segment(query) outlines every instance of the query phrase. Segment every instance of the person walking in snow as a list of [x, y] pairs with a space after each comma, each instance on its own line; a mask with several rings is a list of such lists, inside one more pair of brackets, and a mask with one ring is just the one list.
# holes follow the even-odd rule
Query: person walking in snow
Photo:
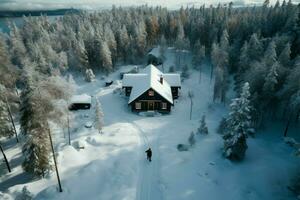
[[152, 152], [151, 148], [149, 148], [149, 149], [145, 151], [147, 155], [147, 161], [148, 159], [150, 163], [151, 162]]

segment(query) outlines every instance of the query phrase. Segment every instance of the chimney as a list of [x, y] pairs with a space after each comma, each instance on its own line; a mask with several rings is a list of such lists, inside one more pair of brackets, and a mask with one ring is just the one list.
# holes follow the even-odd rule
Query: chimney
[[163, 84], [163, 76], [161, 74], [160, 79], [160, 83]]

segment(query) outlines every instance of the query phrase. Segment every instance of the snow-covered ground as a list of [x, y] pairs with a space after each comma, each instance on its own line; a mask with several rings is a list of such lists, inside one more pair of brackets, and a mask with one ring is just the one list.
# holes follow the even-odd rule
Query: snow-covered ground
[[[80, 150], [68, 145], [67, 138], [59, 128], [53, 128], [54, 140], [58, 157], [58, 166], [62, 181], [63, 193], [58, 193], [55, 172], [45, 179], [31, 180], [29, 175], [25, 174], [19, 165], [22, 161], [20, 149], [12, 145], [14, 141], [10, 140], [5, 143], [6, 152], [13, 168], [11, 174], [0, 175], [0, 191], [7, 194], [1, 198], [13, 199], [14, 195], [26, 184], [29, 190], [36, 195], [34, 199], [73, 200], [122, 200], [196, 200], [200, 199], [219, 200], [287, 200], [295, 198], [287, 188], [290, 178], [294, 176], [300, 163], [299, 159], [293, 153], [293, 149], [284, 143], [281, 136], [282, 126], [274, 124], [270, 128], [257, 133], [256, 138], [249, 138], [246, 159], [240, 163], [232, 163], [221, 156], [223, 140], [220, 135], [215, 132], [221, 118], [226, 115], [227, 109], [222, 105], [212, 103], [212, 91], [213, 85], [209, 80], [210, 69], [209, 65], [204, 65], [201, 83], [199, 83], [199, 72], [191, 70], [191, 77], [183, 82], [180, 97], [176, 102], [170, 114], [151, 117], [140, 116], [131, 112], [127, 105], [128, 98], [118, 92], [121, 85], [119, 78], [119, 71], [111, 74], [108, 79], [115, 80], [113, 85], [104, 88], [104, 80], [100, 80], [100, 74], [95, 82], [86, 83], [80, 78], [76, 79], [78, 85], [77, 94], [86, 93], [92, 95], [92, 101], [98, 98], [102, 105], [105, 117], [105, 126], [101, 135], [97, 130], [83, 127], [86, 123], [94, 120], [94, 107], [87, 111], [76, 111], [72, 126], [72, 144], [78, 142], [85, 147]], [[199, 125], [199, 120], [203, 114], [206, 114], [209, 135], [196, 135], [197, 144], [187, 152], [179, 152], [176, 147], [178, 143], [186, 143], [191, 131], [195, 131]], [[189, 111], [190, 103], [187, 95], [189, 90], [194, 92], [194, 103], [192, 120], [189, 120]], [[146, 159], [145, 151], [150, 146], [153, 151], [153, 160], [150, 164]], [[174, 57], [170, 49], [166, 66], [174, 65]], [[124, 66], [122, 70], [130, 69], [135, 66]], [[1, 163], [0, 167], [6, 167]]]

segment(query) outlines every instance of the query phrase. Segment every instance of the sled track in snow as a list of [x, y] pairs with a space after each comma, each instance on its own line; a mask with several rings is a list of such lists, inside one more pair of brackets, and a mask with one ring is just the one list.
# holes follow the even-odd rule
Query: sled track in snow
[[[140, 152], [140, 156], [138, 176], [137, 191], [136, 196], [136, 200], [160, 200], [162, 199], [161, 188], [160, 190], [159, 180], [160, 176], [159, 175], [159, 169], [160, 167], [159, 162], [159, 158], [158, 145], [157, 136], [153, 141], [149, 141], [148, 137], [147, 136], [147, 132], [142, 129], [137, 123], [133, 122], [132, 124], [140, 131], [138, 131], [139, 135], [141, 144], [142, 143]], [[151, 163], [149, 163], [146, 159], [146, 154], [143, 152], [150, 147], [151, 147], [153, 154], [153, 158]]]

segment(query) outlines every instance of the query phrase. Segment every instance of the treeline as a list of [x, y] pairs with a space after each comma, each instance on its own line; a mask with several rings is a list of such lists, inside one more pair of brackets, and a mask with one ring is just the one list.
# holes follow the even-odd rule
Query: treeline
[[[192, 51], [194, 68], [199, 68], [204, 57], [210, 57], [213, 65], [212, 76], [215, 80], [214, 95], [214, 101], [226, 102], [226, 95], [228, 88], [230, 74], [234, 75], [236, 90], [239, 94], [242, 87], [248, 81], [250, 90], [250, 103], [254, 108], [251, 113], [253, 125], [259, 127], [264, 119], [275, 118], [295, 120], [299, 118], [300, 106], [300, 21], [299, 6], [286, 1], [270, 6], [267, 0], [262, 7], [255, 7], [233, 8], [231, 3], [227, 6], [207, 7], [203, 6], [199, 8], [192, 7], [171, 11], [161, 7], [150, 7], [144, 6], [133, 8], [120, 8], [114, 7], [110, 10], [95, 12], [84, 12], [67, 14], [52, 21], [45, 16], [37, 17], [24, 17], [24, 24], [18, 28], [14, 23], [10, 24], [10, 33], [6, 35], [2, 34], [0, 41], [0, 83], [5, 86], [6, 93], [14, 112], [14, 116], [19, 116], [18, 107], [22, 107], [20, 115], [22, 132], [28, 138], [41, 130], [46, 133], [48, 126], [47, 121], [51, 116], [39, 117], [41, 111], [36, 108], [41, 100], [40, 91], [42, 90], [53, 99], [64, 97], [56, 90], [58, 75], [64, 74], [68, 70], [76, 70], [84, 72], [88, 69], [108, 73], [116, 69], [119, 63], [142, 63], [145, 55], [151, 48], [157, 45], [165, 46], [174, 46], [178, 49]], [[32, 126], [28, 112], [35, 112], [39, 123]], [[45, 89], [45, 80], [53, 86], [55, 93]], [[47, 112], [51, 113], [55, 109], [45, 100]], [[47, 161], [44, 167], [35, 174], [43, 175], [48, 167]], [[38, 159], [25, 154], [29, 164], [33, 163], [31, 159]], [[23, 90], [20, 95], [15, 92], [16, 85]], [[33, 147], [26, 145], [24, 152]], [[26, 170], [36, 172], [30, 168], [25, 165]], [[5, 101], [1, 92], [1, 103]], [[3, 117], [4, 125], [8, 118]], [[61, 79], [60, 84], [65, 85]], [[3, 130], [1, 137], [5, 134]]]

